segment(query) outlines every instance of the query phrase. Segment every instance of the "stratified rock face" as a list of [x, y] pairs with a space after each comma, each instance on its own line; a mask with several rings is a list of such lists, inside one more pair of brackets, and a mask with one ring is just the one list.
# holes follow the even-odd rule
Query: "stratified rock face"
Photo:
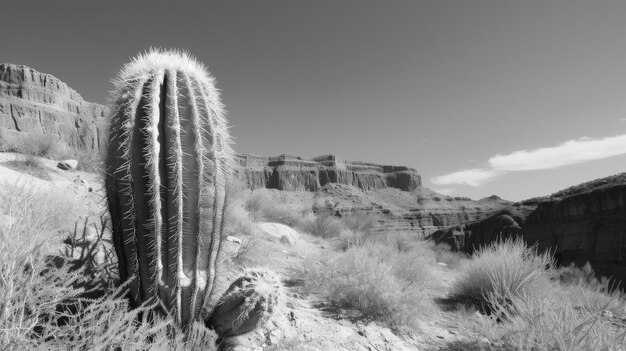
[[236, 172], [239, 178], [251, 189], [260, 188], [270, 188], [291, 191], [319, 191], [327, 184], [343, 184], [353, 186], [362, 190], [372, 190], [388, 188], [395, 188], [406, 191], [413, 191], [421, 186], [421, 178], [415, 169], [397, 166], [384, 166], [360, 162], [339, 161], [334, 155], [319, 156], [311, 160], [306, 160], [296, 156], [282, 155], [275, 157], [265, 157], [247, 154], [241, 154], [236, 156], [239, 166]]
[[531, 243], [538, 243], [540, 248], [556, 250], [556, 258], [563, 264], [574, 263], [582, 267], [588, 260], [598, 275], [611, 276], [620, 280], [622, 284], [626, 283], [626, 184], [620, 184], [615, 186], [605, 187], [587, 192], [571, 195], [558, 200], [540, 202], [536, 210], [529, 215], [524, 226], [524, 238]]
[[13, 133], [27, 133], [50, 134], [58, 137], [74, 148], [96, 150], [104, 146], [106, 129], [104, 125], [106, 108], [101, 105], [84, 101], [80, 95], [63, 82], [51, 75], [38, 72], [26, 66], [9, 64], [0, 64], [0, 137]]
[[509, 236], [521, 236], [530, 244], [537, 244], [541, 250], [552, 250], [560, 264], [567, 265], [574, 263], [580, 267], [589, 262], [599, 276], [610, 276], [621, 282], [623, 287], [626, 282], [626, 173], [601, 179], [558, 192], [548, 197], [528, 200], [497, 212], [484, 220], [439, 230], [432, 235], [435, 240], [449, 243], [459, 250], [470, 252], [481, 246]]

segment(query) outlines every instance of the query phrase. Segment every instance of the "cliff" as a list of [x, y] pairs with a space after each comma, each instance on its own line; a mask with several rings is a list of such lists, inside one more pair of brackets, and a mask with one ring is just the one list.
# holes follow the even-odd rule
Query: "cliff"
[[38, 72], [31, 68], [22, 65], [0, 64], [0, 138], [17, 133], [36, 133], [50, 134], [58, 137], [74, 148], [83, 149], [97, 150], [104, 145], [105, 128], [105, 106], [84, 101], [80, 95], [63, 82], [51, 75]]
[[618, 175], [600, 179], [563, 190], [544, 198], [533, 199], [518, 203], [495, 213], [483, 220], [443, 229], [434, 233], [432, 237], [436, 240], [450, 243], [460, 250], [471, 252], [476, 248], [494, 241], [500, 237], [521, 236], [530, 244], [537, 244], [541, 250], [552, 250], [560, 264], [568, 265], [573, 262], [580, 267], [589, 261], [596, 272], [602, 276], [610, 276], [625, 284], [626, 277], [626, 172]]
[[[306, 197], [314, 206], [316, 212], [342, 216], [354, 213], [373, 215], [380, 219], [377, 229], [387, 231], [411, 231], [419, 235], [426, 235], [442, 227], [482, 219], [490, 213], [511, 203], [495, 197], [476, 201], [462, 197], [447, 197], [422, 187], [420, 174], [414, 169], [402, 166], [379, 165], [365, 162], [343, 161], [332, 155], [323, 155], [309, 160], [294, 156], [286, 155], [267, 157], [249, 154], [237, 154], [235, 174], [247, 188], [254, 189], [261, 188], [276, 189], [295, 197]], [[38, 72], [25, 66], [6, 64], [0, 64], [0, 138], [19, 133], [41, 133], [54, 135], [71, 146], [80, 149], [99, 150], [104, 146], [106, 138], [106, 108], [100, 105], [84, 101], [78, 93], [66, 84], [51, 75]]]
[[284, 154], [276, 157], [265, 157], [248, 154], [239, 154], [236, 158], [238, 165], [236, 172], [242, 182], [252, 189], [259, 188], [270, 188], [289, 191], [318, 191], [327, 184], [335, 183], [353, 186], [362, 190], [373, 190], [387, 188], [395, 188], [405, 191], [413, 191], [421, 186], [421, 178], [415, 169], [401, 166], [385, 166], [362, 162], [340, 161], [333, 155], [320, 156], [310, 160]]

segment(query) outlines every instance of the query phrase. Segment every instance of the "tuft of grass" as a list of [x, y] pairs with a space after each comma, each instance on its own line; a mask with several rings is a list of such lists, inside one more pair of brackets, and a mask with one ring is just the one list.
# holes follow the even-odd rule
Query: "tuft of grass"
[[549, 252], [539, 253], [536, 247], [528, 247], [521, 238], [513, 239], [509, 238], [503, 241], [495, 242], [482, 248], [474, 254], [473, 258], [462, 268], [463, 276], [453, 285], [451, 297], [456, 300], [468, 302], [489, 310], [492, 302], [492, 296], [508, 301], [514, 298], [529, 294], [540, 294], [549, 280], [554, 276], [555, 261]]
[[328, 216], [324, 216], [316, 217], [314, 220], [310, 221], [307, 229], [312, 235], [323, 238], [335, 238], [339, 237], [344, 229], [342, 224], [340, 220], [335, 217], [326, 215]]
[[503, 303], [501, 298], [493, 298], [491, 303], [494, 308], [494, 314], [499, 316], [498, 320], [503, 321], [497, 327], [503, 335], [499, 338], [506, 344], [517, 350], [547, 350], [572, 351], [595, 350], [623, 350], [626, 343], [626, 323], [612, 317], [608, 317], [602, 312], [579, 305], [569, 295], [556, 292], [552, 295], [541, 297], [534, 297], [530, 295], [515, 297], [508, 303]]

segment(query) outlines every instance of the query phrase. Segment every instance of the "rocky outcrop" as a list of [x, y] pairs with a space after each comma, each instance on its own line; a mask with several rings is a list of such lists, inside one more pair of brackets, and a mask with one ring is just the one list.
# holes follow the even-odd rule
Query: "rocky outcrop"
[[421, 178], [415, 169], [401, 166], [383, 166], [369, 163], [344, 161], [339, 160], [333, 155], [326, 155], [307, 160], [296, 156], [282, 155], [275, 157], [265, 157], [248, 154], [239, 154], [236, 158], [238, 166], [236, 170], [237, 175], [246, 186], [252, 189], [259, 188], [270, 188], [291, 191], [319, 191], [327, 184], [343, 184], [353, 186], [362, 190], [372, 190], [388, 188], [395, 188], [405, 191], [412, 191], [421, 186]]
[[32, 133], [53, 135], [66, 142], [69, 146], [80, 149], [97, 150], [104, 146], [106, 132], [105, 121], [105, 106], [84, 101], [80, 95], [63, 82], [51, 75], [39, 72], [26, 66], [9, 64], [0, 64], [0, 138], [9, 138], [17, 133]]
[[588, 261], [598, 275], [612, 277], [625, 284], [626, 278], [626, 173], [596, 180], [555, 193], [549, 197], [533, 199], [516, 204], [504, 210], [495, 213], [486, 219], [437, 231], [432, 236], [435, 240], [451, 243], [455, 248], [471, 253], [475, 248], [492, 242], [501, 237], [520, 236], [530, 244], [537, 244], [540, 249], [553, 251], [559, 263], [565, 265], [573, 263], [581, 267]]

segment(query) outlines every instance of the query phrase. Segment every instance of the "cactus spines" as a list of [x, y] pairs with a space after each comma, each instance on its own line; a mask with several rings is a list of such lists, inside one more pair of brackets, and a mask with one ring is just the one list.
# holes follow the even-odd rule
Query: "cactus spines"
[[152, 49], [124, 66], [115, 81], [114, 102], [110, 109], [111, 129], [106, 168], [106, 185], [108, 202], [113, 224], [113, 237], [122, 281], [130, 280], [130, 299], [134, 306], [144, 303], [157, 303], [183, 325], [198, 319], [201, 308], [213, 292], [218, 254], [220, 248], [226, 197], [226, 181], [231, 167], [232, 155], [227, 123], [214, 81], [204, 67], [186, 54]]
[[268, 320], [281, 299], [282, 291], [282, 284], [277, 274], [271, 271], [258, 269], [256, 270], [248, 270], [234, 282], [230, 286], [222, 296], [219, 302], [205, 323], [210, 328], [214, 329], [221, 338], [247, 333]]

